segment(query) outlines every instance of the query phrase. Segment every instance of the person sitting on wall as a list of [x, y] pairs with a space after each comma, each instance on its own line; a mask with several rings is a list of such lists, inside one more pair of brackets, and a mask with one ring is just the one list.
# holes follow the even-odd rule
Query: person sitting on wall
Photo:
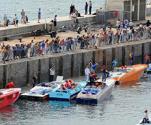
[[15, 86], [14, 82], [8, 82], [5, 87], [7, 89], [14, 88]]

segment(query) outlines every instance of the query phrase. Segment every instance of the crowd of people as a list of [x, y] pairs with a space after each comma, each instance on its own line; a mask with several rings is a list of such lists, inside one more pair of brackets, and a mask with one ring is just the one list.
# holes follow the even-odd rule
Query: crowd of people
[[[11, 20], [6, 16], [8, 15], [4, 14], [3, 21], [3, 26], [6, 27], [9, 25], [13, 25], [18, 26], [19, 20], [18, 16], [16, 15], [18, 14], [14, 14], [13, 20]], [[23, 24], [25, 24], [29, 22], [28, 19], [28, 18], [27, 14], [26, 14], [24, 9], [23, 8], [20, 14], [21, 17], [20, 22]]]
[[139, 26], [135, 27], [131, 24], [133, 23], [124, 24], [124, 21], [119, 22], [121, 23], [117, 23], [116, 28], [109, 27], [107, 28], [102, 28], [96, 33], [90, 31], [85, 33], [85, 35], [81, 34], [74, 38], [73, 37], [69, 37], [65, 39], [61, 39], [61, 38], [57, 36], [57, 37], [50, 40], [44, 40], [37, 42], [36, 43], [33, 39], [29, 44], [17, 44], [13, 46], [2, 44], [1, 47], [2, 59], [4, 62], [8, 60], [11, 60], [23, 58], [27, 58], [35, 56], [43, 55], [53, 53], [58, 53], [72, 51], [79, 49], [85, 49], [94, 48], [96, 49], [105, 45], [118, 44], [126, 42], [142, 40], [149, 39], [151, 38], [151, 29], [149, 21], [148, 21], [146, 25], [144, 25], [140, 24]]

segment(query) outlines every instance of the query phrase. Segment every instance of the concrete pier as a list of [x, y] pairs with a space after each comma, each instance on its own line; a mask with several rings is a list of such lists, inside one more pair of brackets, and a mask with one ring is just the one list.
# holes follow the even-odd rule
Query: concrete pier
[[[0, 40], [11, 39], [19, 38], [23, 36], [27, 36], [31, 35], [32, 32], [36, 30], [47, 31], [45, 30], [49, 31], [53, 30], [54, 27], [52, 26], [53, 24], [51, 23], [51, 19], [44, 19], [39, 22], [41, 23], [37, 23], [36, 21], [30, 21], [29, 23], [25, 24], [19, 24], [18, 26], [10, 25], [7, 27], [0, 27]], [[68, 28], [72, 27], [73, 24], [74, 26], [74, 20], [70, 18], [72, 17], [67, 16], [65, 17], [60, 17], [56, 18], [58, 19], [57, 25], [58, 29], [62, 27], [63, 26], [67, 27]], [[78, 18], [79, 22], [80, 25], [87, 24], [93, 24], [97, 22], [96, 19], [97, 21], [96, 15], [88, 15], [86, 16], [80, 17]]]
[[0, 64], [0, 79], [1, 87], [6, 83], [10, 81], [14, 81], [17, 87], [21, 87], [27, 85], [27, 84], [31, 84], [33, 75], [37, 75], [38, 77], [38, 81], [41, 82], [45, 82], [49, 81], [49, 69], [53, 64], [55, 67], [56, 71], [56, 75], [63, 75], [65, 79], [68, 78], [74, 77], [78, 77], [84, 74], [84, 69], [85, 65], [89, 63], [90, 60], [95, 61], [99, 64], [97, 71], [100, 72], [101, 65], [106, 64], [109, 70], [111, 68], [111, 64], [113, 59], [117, 59], [119, 64], [119, 65], [126, 64], [124, 65], [129, 65], [129, 52], [133, 52], [135, 56], [134, 57], [135, 63], [141, 63], [143, 62], [143, 58], [145, 54], [151, 54], [151, 40], [147, 40], [145, 41], [140, 41], [134, 42], [124, 43], [117, 45], [110, 45], [96, 49], [82, 50], [80, 50], [72, 52], [49, 55], [39, 57], [35, 57], [27, 59], [23, 59], [6, 63], [7, 64]]

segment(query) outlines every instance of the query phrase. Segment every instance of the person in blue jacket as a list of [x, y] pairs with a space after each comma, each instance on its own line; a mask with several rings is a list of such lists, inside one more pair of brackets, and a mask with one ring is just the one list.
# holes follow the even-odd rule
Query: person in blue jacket
[[116, 59], [115, 58], [112, 62], [112, 67], [113, 71], [114, 69], [117, 65], [118, 63]]

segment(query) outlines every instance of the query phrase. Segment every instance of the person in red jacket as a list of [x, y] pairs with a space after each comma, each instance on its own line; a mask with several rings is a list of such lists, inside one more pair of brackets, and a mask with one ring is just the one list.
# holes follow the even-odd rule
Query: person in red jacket
[[6, 89], [13, 88], [15, 87], [14, 82], [8, 82], [5, 87]]

